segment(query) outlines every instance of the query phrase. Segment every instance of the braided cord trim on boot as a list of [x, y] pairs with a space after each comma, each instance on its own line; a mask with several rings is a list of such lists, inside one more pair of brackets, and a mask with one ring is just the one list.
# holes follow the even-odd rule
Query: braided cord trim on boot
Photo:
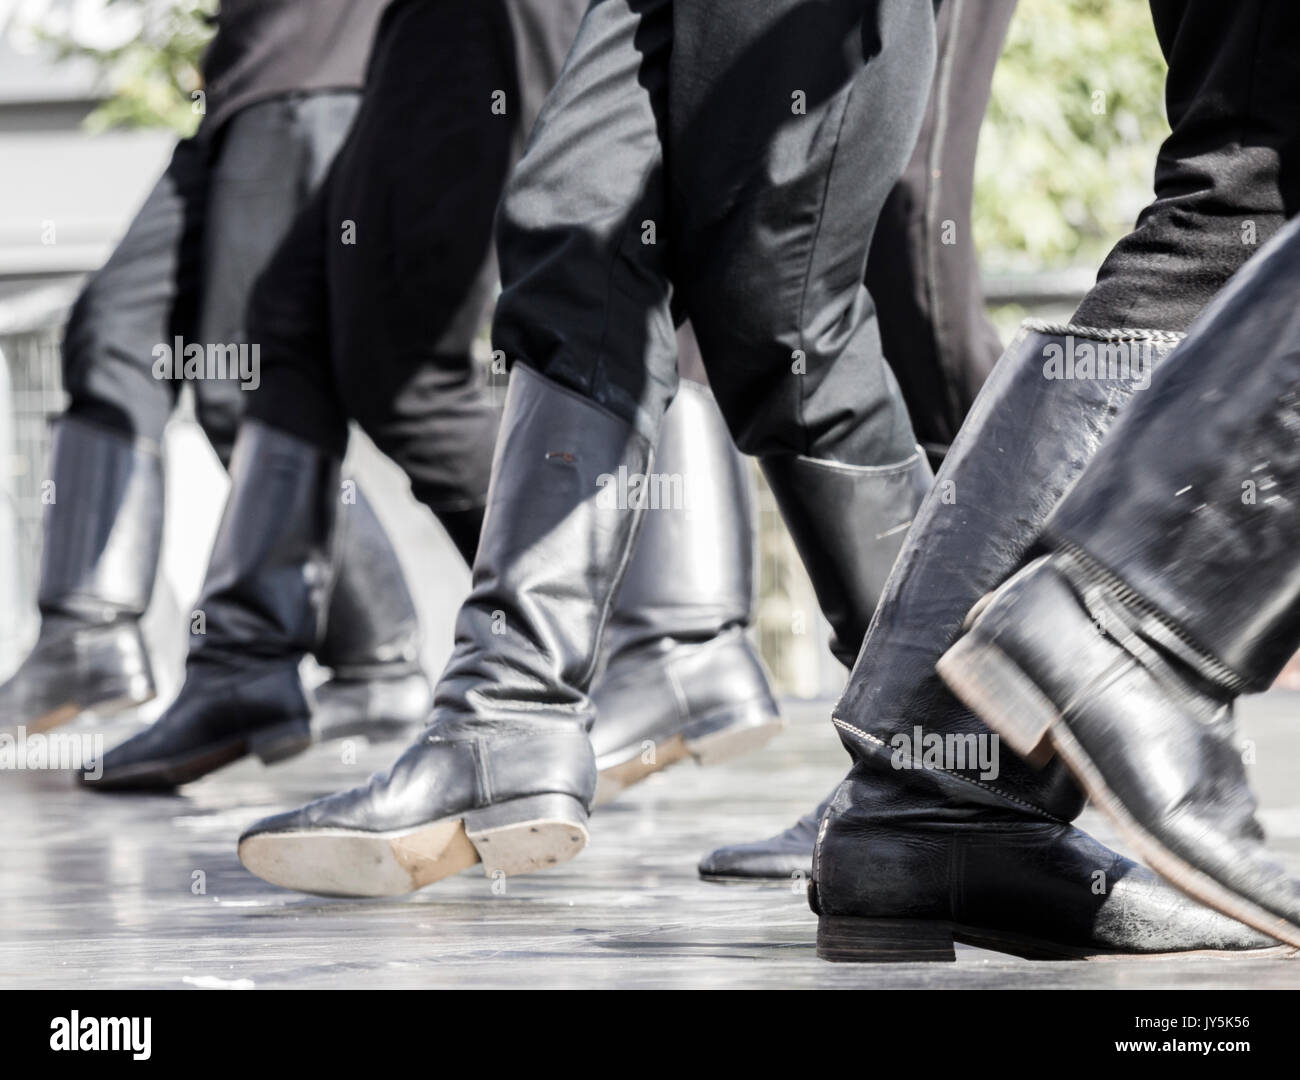
[[[1018, 808], [1054, 823], [1063, 823], [1061, 819], [1038, 806], [993, 785], [941, 767], [919, 765], [914, 768], [926, 773], [941, 774], [961, 784], [968, 785], [994, 795]], [[842, 731], [848, 733], [875, 757], [892, 756], [893, 751], [883, 739], [832, 715], [832, 724]]]
[[1083, 337], [1101, 341], [1149, 341], [1157, 344], [1176, 345], [1187, 336], [1182, 332], [1137, 328], [1101, 328], [1030, 318], [1021, 323], [1023, 329], [1050, 335]]

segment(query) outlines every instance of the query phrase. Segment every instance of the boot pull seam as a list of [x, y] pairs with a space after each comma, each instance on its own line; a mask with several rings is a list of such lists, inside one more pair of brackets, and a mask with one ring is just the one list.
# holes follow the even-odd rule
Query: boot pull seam
[[[1059, 824], [1059, 819], [1042, 809], [999, 788], [946, 769], [937, 768], [923, 770], [943, 774], [953, 779], [986, 791], [1008, 801], [1049, 821]], [[888, 746], [883, 740], [832, 715], [832, 724], [853, 734], [863, 741], [886, 750]]]
[[[1049, 540], [1055, 539], [1067, 580], [1084, 588], [1091, 586], [1099, 590], [1099, 594], [1123, 613], [1132, 612], [1139, 618], [1150, 619], [1187, 651], [1180, 659], [1208, 681], [1234, 694], [1246, 693], [1250, 687], [1247, 680], [1204, 648], [1152, 603], [1082, 548], [1070, 541], [1049, 536]], [[1130, 634], [1136, 630], [1121, 618], [1120, 622]]]
[[1022, 325], [1024, 329], [1051, 336], [1073, 336], [1105, 341], [1146, 341], [1174, 345], [1180, 343], [1186, 336], [1183, 332], [1138, 328], [1102, 328], [1031, 318], [1025, 320]]
[[812, 468], [823, 470], [830, 473], [881, 475], [903, 474], [910, 470], [925, 456], [922, 448], [918, 446], [911, 455], [901, 461], [879, 465], [860, 465], [813, 457], [804, 454], [784, 455], [767, 455], [762, 460], [779, 460], [783, 458], [790, 458]]

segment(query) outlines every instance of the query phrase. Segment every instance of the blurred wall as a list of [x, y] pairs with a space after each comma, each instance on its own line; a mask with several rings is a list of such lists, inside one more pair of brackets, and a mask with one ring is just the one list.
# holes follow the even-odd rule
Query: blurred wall
[[[91, 70], [75, 61], [55, 63], [27, 26], [43, 19], [84, 19], [80, 33], [94, 35], [104, 14], [102, 0], [0, 0], [0, 569], [0, 679], [16, 665], [35, 632], [35, 592], [40, 540], [39, 479], [44, 476], [48, 417], [63, 407], [57, 372], [60, 324], [83, 276], [103, 262], [168, 160], [174, 137], [158, 131], [85, 133], [81, 123], [101, 98]], [[168, 512], [162, 566], [146, 628], [159, 658], [164, 689], [178, 680], [188, 614], [196, 601], [228, 483], [200, 430], [183, 406], [166, 435]], [[347, 464], [372, 492], [412, 580], [425, 631], [425, 660], [437, 672], [451, 650], [453, 613], [468, 586], [468, 572], [429, 514], [415, 504], [399, 471], [358, 437]]]

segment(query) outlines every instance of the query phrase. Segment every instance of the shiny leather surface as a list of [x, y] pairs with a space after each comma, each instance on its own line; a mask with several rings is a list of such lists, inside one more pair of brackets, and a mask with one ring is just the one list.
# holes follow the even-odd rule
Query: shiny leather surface
[[[299, 678], [297, 658], [253, 664], [197, 661], [189, 663], [185, 685], [164, 714], [147, 728], [104, 754], [99, 777], [87, 775], [82, 779], [90, 788], [163, 790], [175, 786], [166, 780], [164, 770], [178, 761], [203, 755], [256, 732], [300, 719], [305, 730], [310, 709]], [[212, 763], [213, 768], [229, 763], [220, 759]], [[234, 757], [243, 756], [247, 748], [241, 747]]]
[[831, 651], [847, 668], [853, 665], [913, 518], [933, 479], [926, 456], [919, 449], [910, 457], [893, 465], [857, 466], [799, 456], [767, 457], [762, 460], [763, 470], [816, 592], [820, 606], [832, 629]]
[[1104, 587], [1071, 581], [1059, 556], [1037, 560], [1002, 587], [972, 628], [974, 639], [994, 645], [1055, 705], [1064, 723], [1129, 814], [1165, 847], [1242, 895], [1300, 926], [1300, 888], [1268, 854], [1244, 766], [1229, 695], [1198, 678], [1129, 624]]
[[757, 700], [774, 718], [779, 713], [764, 666], [745, 631], [753, 621], [756, 591], [753, 477], [737, 450], [708, 388], [684, 379], [666, 416], [655, 454], [655, 474], [663, 480], [659, 490], [681, 496], [648, 509], [604, 639], [608, 663], [591, 690], [597, 716], [590, 734], [597, 760], [621, 760], [621, 751], [639, 751], [642, 740], [659, 741], [679, 733], [692, 718]]
[[771, 880], [789, 880], [798, 876], [809, 879], [812, 873], [813, 851], [820, 821], [831, 801], [829, 795], [814, 811], [800, 818], [793, 826], [770, 838], [755, 842], [730, 845], [715, 850], [703, 858], [698, 867], [699, 875], [709, 878]]
[[357, 679], [332, 678], [314, 689], [313, 695], [311, 725], [313, 736], [319, 740], [361, 734], [372, 740], [402, 735], [408, 737], [423, 727], [428, 718], [432, 704], [432, 687], [422, 669], [384, 677], [371, 676]]
[[318, 829], [351, 829], [374, 832], [402, 829], [533, 794], [559, 792], [589, 802], [596, 780], [586, 735], [567, 724], [548, 729], [541, 723], [531, 730], [515, 728], [494, 735], [461, 733], [444, 738], [433, 725], [403, 752], [391, 767], [372, 776], [365, 785], [312, 801], [304, 807], [259, 820], [240, 837], [276, 832]]
[[[927, 457], [919, 452], [894, 466], [857, 467], [797, 456], [763, 459], [763, 468], [832, 629], [831, 651], [848, 667], [853, 664], [912, 521], [934, 478]], [[764, 840], [721, 847], [703, 859], [698, 870], [706, 876], [768, 879], [810, 873], [817, 824], [829, 803], [829, 798], [789, 829]]]
[[177, 758], [195, 755], [248, 733], [307, 718], [310, 708], [298, 674], [298, 663], [316, 642], [328, 589], [340, 493], [340, 462], [306, 442], [255, 421], [243, 423], [230, 464], [231, 490], [209, 563], [204, 589], [198, 607], [205, 619], [204, 633], [191, 633], [184, 686], [166, 712], [147, 729], [104, 755], [104, 788], [129, 775], [133, 785], [162, 783], [146, 775], [151, 764], [164, 771]]
[[933, 775], [905, 784], [858, 767], [837, 791], [816, 853], [812, 901], [819, 914], [871, 918], [939, 920], [982, 931], [1003, 932], [1075, 949], [1132, 953], [1271, 947], [1278, 943], [1186, 897], [1145, 868], [1108, 849], [1077, 828], [991, 807], [935, 806], [943, 792]]
[[1053, 536], [1071, 542], [1113, 572], [1206, 654], [1235, 673], [1243, 689], [1265, 690], [1300, 646], [1300, 303], [1300, 223], [1292, 223], [1249, 262], [1195, 324], [1182, 345], [1160, 371], [1151, 388], [1125, 416], [1048, 526]]
[[28, 724], [68, 704], [85, 710], [110, 702], [142, 702], [154, 697], [155, 685], [148, 653], [137, 619], [119, 619], [109, 624], [87, 623], [75, 617], [51, 613], [44, 616], [36, 645], [10, 679], [0, 686], [0, 730]]
[[60, 611], [79, 615], [89, 621], [105, 621], [122, 615], [141, 616], [149, 604], [161, 546], [164, 502], [164, 486], [161, 449], [151, 442], [66, 416], [54, 426], [51, 472], [54, 501], [48, 505], [45, 518], [39, 603], [43, 612]]
[[206, 632], [190, 634], [191, 657], [215, 652], [227, 658], [282, 657], [289, 650], [301, 657], [316, 644], [323, 626], [326, 599], [329, 593], [335, 531], [341, 503], [340, 462], [310, 444], [255, 420], [242, 423], [230, 465], [231, 493], [217, 533], [199, 606], [206, 619]]
[[707, 639], [729, 625], [749, 625], [753, 616], [756, 590], [753, 480], [747, 464], [735, 449], [715, 401], [708, 389], [684, 379], [665, 417], [655, 454], [656, 489], [664, 494], [659, 506], [648, 508], [606, 632], [606, 648], [613, 664], [621, 651], [665, 637]]
[[644, 742], [660, 742], [687, 731], [693, 722], [706, 727], [714, 717], [722, 725], [729, 710], [746, 723], [753, 721], [748, 712], [738, 712], [742, 706], [755, 705], [774, 720], [781, 714], [764, 665], [753, 643], [741, 627], [730, 627], [708, 641], [679, 643], [666, 638], [646, 647], [621, 653], [592, 690], [597, 717], [591, 731], [591, 743], [601, 769], [642, 752]]
[[379, 831], [402, 828], [516, 798], [555, 792], [572, 795], [589, 808], [595, 790], [596, 770], [588, 734], [593, 710], [586, 692], [596, 666], [602, 631], [632, 550], [640, 512], [634, 502], [624, 506], [609, 498], [606, 478], [651, 470], [651, 445], [620, 419], [519, 364], [512, 371], [471, 593], [457, 617], [456, 648], [436, 691], [429, 728], [388, 768], [363, 785], [253, 825], [249, 833], [339, 827]]
[[26, 724], [67, 705], [85, 708], [122, 699], [143, 701], [153, 697], [155, 680], [137, 620], [147, 608], [156, 572], [162, 538], [164, 482], [160, 448], [149, 442], [66, 416], [54, 425], [51, 473], [54, 501], [46, 508], [39, 600], [42, 616], [38, 640], [20, 666], [0, 688], [0, 727]]
[[[1067, 346], [1064, 336], [1025, 327], [1011, 343], [977, 399], [916, 518], [847, 687], [834, 712], [836, 718], [883, 743], [840, 729], [847, 748], [858, 757], [888, 750], [890, 736], [920, 724], [928, 732], [990, 734], [987, 727], [953, 697], [934, 671], [935, 662], [959, 636], [964, 618], [977, 601], [1007, 578], [1023, 561], [1053, 508], [1096, 452], [1118, 415], [1142, 384], [1136, 380], [1045, 379], [1046, 349]], [[1070, 820], [1082, 809], [1083, 796], [1062, 766], [1036, 771], [1002, 747], [1000, 775], [994, 783], [956, 772], [947, 773], [953, 798], [1021, 807], [1027, 804], [1057, 819]], [[1156, 361], [1173, 347], [1171, 335], [1159, 335], [1150, 342]], [[1144, 333], [1126, 330], [1116, 341]]]
[[318, 661], [346, 680], [371, 676], [395, 677], [399, 672], [418, 672], [420, 629], [414, 604], [398, 558], [380, 520], [361, 488], [356, 488], [354, 503], [344, 503], [340, 514], [337, 564], [328, 608], [324, 637], [314, 650]]

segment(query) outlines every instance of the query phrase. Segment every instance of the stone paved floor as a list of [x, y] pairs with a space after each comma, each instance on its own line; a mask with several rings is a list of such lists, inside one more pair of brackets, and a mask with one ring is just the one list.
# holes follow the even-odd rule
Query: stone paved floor
[[[705, 770], [688, 763], [655, 778], [593, 818], [591, 845], [576, 860], [543, 874], [508, 881], [505, 895], [493, 895], [492, 882], [471, 872], [398, 902], [322, 900], [273, 890], [241, 869], [233, 844], [242, 826], [268, 811], [338, 787], [387, 761], [394, 748], [357, 745], [357, 764], [343, 766], [339, 746], [321, 747], [272, 771], [248, 762], [172, 797], [113, 797], [82, 792], [63, 773], [0, 772], [0, 817], [6, 834], [0, 861], [0, 986], [81, 988], [242, 986], [257, 987], [1239, 987], [1300, 987], [1300, 960], [1032, 963], [959, 945], [957, 964], [858, 966], [825, 964], [814, 957], [815, 918], [793, 888], [706, 885], [695, 877], [696, 859], [717, 842], [763, 837], [806, 811], [841, 775], [844, 759], [826, 719], [826, 704], [792, 704], [790, 729], [767, 749], [733, 765]], [[1275, 693], [1248, 704], [1245, 729], [1257, 743], [1257, 779], [1273, 841], [1300, 873], [1300, 693]], [[1109, 829], [1090, 811], [1084, 825], [1113, 843]]]

